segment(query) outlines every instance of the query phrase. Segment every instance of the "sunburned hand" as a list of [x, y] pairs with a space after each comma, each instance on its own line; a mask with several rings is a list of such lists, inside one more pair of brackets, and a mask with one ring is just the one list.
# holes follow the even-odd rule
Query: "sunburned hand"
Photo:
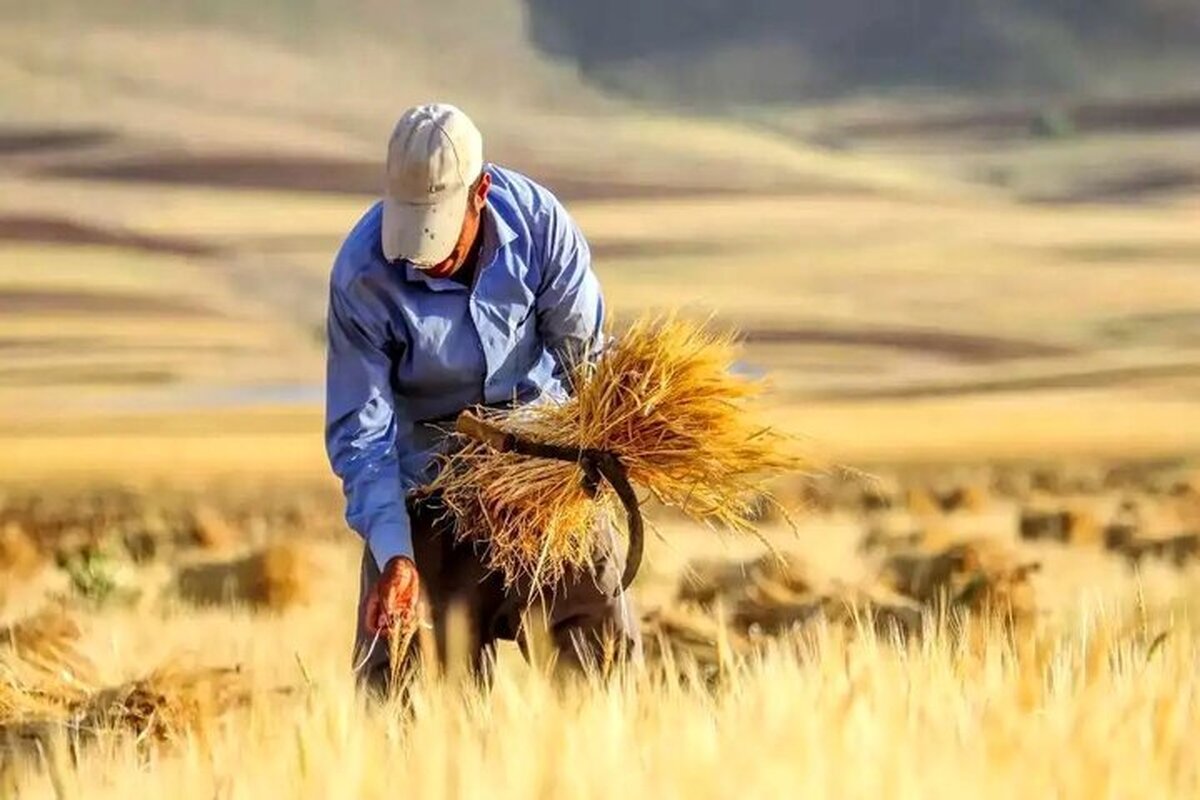
[[394, 630], [405, 631], [415, 626], [417, 619], [417, 609], [420, 592], [418, 575], [415, 563], [407, 557], [399, 556], [388, 561], [378, 581], [368, 597], [365, 609], [364, 625], [370, 633], [389, 633]]

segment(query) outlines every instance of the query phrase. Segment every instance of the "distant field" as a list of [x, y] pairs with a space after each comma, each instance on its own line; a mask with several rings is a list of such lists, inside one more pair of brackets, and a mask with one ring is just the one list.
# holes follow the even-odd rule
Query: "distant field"
[[978, 103], [942, 99], [911, 102], [866, 99], [842, 101], [831, 108], [785, 110], [763, 114], [762, 123], [768, 129], [809, 142], [821, 142], [836, 149], [900, 161], [922, 172], [993, 188], [1031, 202], [1124, 204], [1146, 203], [1192, 206], [1200, 181], [1200, 101], [1193, 89], [1180, 92], [1150, 92], [1118, 98], [997, 99]]
[[[146, 441], [122, 429], [108, 445], [118, 473], [0, 485], [0, 788], [21, 797], [166, 795], [206, 799], [226, 792], [394, 797], [396, 771], [414, 794], [465, 798], [626, 796], [751, 797], [961, 797], [964, 785], [990, 799], [1014, 795], [1193, 797], [1200, 784], [1191, 738], [1200, 717], [1196, 680], [1199, 534], [1179, 525], [1198, 521], [1196, 462], [1108, 463], [1094, 461], [1036, 469], [968, 464], [884, 472], [878, 481], [819, 485], [797, 531], [765, 522], [754, 537], [725, 536], [659, 513], [634, 593], [648, 651], [646, 667], [557, 682], [535, 640], [529, 666], [511, 643], [501, 642], [496, 678], [487, 691], [462, 680], [460, 659], [418, 684], [411, 714], [394, 704], [369, 704], [354, 689], [350, 655], [361, 544], [342, 528], [339, 493], [331, 481], [267, 470], [191, 481], [185, 450], [174, 453], [184, 471], [149, 483], [125, 455]], [[266, 435], [247, 443], [233, 424], [222, 443], [261, 468], [273, 457], [297, 455]], [[1134, 497], [1146, 517], [1130, 547], [1109, 535], [1118, 499]], [[1023, 521], [1030, 511], [1063, 526], [1043, 538]]]
[[[1147, 448], [1168, 447], [1172, 426], [1187, 442], [1187, 403], [1196, 398], [1200, 356], [1200, 281], [1191, 254], [1200, 247], [1200, 235], [1187, 209], [1121, 207], [1059, 208], [1018, 205], [998, 198], [929, 199], [850, 194], [671, 198], [571, 202], [571, 208], [590, 238], [614, 316], [625, 319], [647, 308], [682, 308], [743, 332], [749, 366], [769, 373], [781, 403], [794, 406], [802, 432], [838, 441], [839, 432], [804, 423], [808, 406], [844, 407], [847, 418], [865, 415], [869, 403], [898, 409], [892, 440], [908, 441], [903, 402], [925, 398], [946, 407], [965, 397], [963, 408], [1021, 405], [1054, 409], [1061, 395], [1118, 415], [1084, 414], [1131, 432], [1148, 419]], [[338, 241], [371, 198], [271, 191], [83, 182], [29, 182], [28, 203], [0, 204], [0, 214], [53, 214], [57, 187], [67, 204], [58, 217], [86, 220], [89, 243], [49, 243], [34, 225], [0, 227], [0, 354], [9, 368], [0, 380], [0, 406], [18, 419], [59, 409], [65, 413], [112, 410], [111, 405], [187, 408], [220, 386], [310, 386], [315, 393], [323, 371], [320, 335], [329, 265]], [[1060, 437], [1085, 447], [1084, 425]], [[190, 252], [165, 251], [167, 243], [186, 243]], [[1096, 424], [1097, 443], [1114, 441]], [[957, 416], [970, 428], [971, 412]], [[994, 425], [980, 416], [980, 431]]]
[[[1052, 449], [1189, 449], [1200, 382], [1200, 229], [1195, 225], [1197, 105], [1189, 96], [1027, 105], [927, 98], [909, 103], [872, 98], [799, 108], [749, 109], [717, 120], [635, 108], [581, 87], [575, 75], [527, 50], [516, 3], [494, 6], [494, 34], [477, 56], [503, 57], [527, 82], [493, 94], [494, 75], [453, 96], [477, 115], [488, 135], [489, 157], [539, 176], [562, 196], [588, 236], [614, 319], [675, 307], [741, 332], [746, 344], [743, 368], [770, 376], [777, 400], [799, 429], [842, 453]], [[98, 433], [121, 414], [234, 412], [280, 401], [316, 417], [323, 371], [322, 332], [330, 261], [345, 233], [374, 198], [380, 147], [395, 112], [361, 81], [364, 70], [402, 71], [421, 61], [413, 52], [392, 53], [368, 36], [350, 64], [331, 46], [301, 48], [286, 22], [321, 24], [347, 34], [336, 8], [319, 2], [294, 19], [275, 6], [254, 13], [223, 6], [211, 11], [211, 27], [187, 25], [191, 8], [92, 8], [105, 25], [59, 26], [61, 40], [41, 36], [46, 21], [13, 11], [0, 76], [12, 114], [0, 129], [0, 414], [9, 431], [35, 420], [84, 418]], [[453, 87], [419, 71], [396, 91], [396, 104]], [[140, 13], [156, 25], [154, 37], [138, 38], [127, 26]], [[103, 120], [68, 98], [105, 97]], [[414, 8], [414, 25], [442, 24]], [[136, 426], [151, 438], [158, 423], [147, 418]], [[201, 71], [199, 63], [241, 65]], [[870, 424], [874, 442], [855, 434]]]
[[[1152, 459], [1200, 454], [1200, 412], [1196, 402], [1119, 392], [1047, 391], [1030, 395], [946, 397], [919, 400], [831, 401], [787, 404], [772, 416], [779, 428], [797, 436], [819, 462], [855, 468], [892, 463], [967, 463], [993, 459]], [[65, 409], [54, 409], [55, 393], [42, 390], [29, 393], [46, 403], [0, 420], [0, 448], [15, 480], [32, 481], [68, 478], [187, 482], [225, 475], [260, 476], [315, 476], [331, 480], [323, 448], [321, 412], [310, 405], [271, 407], [265, 406], [177, 409], [187, 399], [164, 389], [146, 389], [148, 410], [126, 411], [129, 393], [85, 386], [90, 411], [68, 402]]]

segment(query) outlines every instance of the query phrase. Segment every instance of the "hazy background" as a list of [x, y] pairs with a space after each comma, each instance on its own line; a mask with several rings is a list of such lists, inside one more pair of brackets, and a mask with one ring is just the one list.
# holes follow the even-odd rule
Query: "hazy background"
[[484, 130], [488, 158], [532, 174], [563, 197], [593, 243], [595, 262], [617, 317], [677, 305], [745, 332], [748, 365], [771, 373], [783, 419], [839, 458], [855, 461], [1089, 453], [1156, 454], [1194, 448], [1200, 430], [1200, 12], [1194, 0], [924, 0], [883, 4], [857, 0], [613, 0], [603, 3], [504, 0], [378, 1], [0, 0], [0, 444], [22, 471], [119, 471], [169, 454], [182, 472], [254, 454], [264, 469], [323, 468], [320, 434], [327, 271], [338, 243], [379, 190], [381, 154], [394, 117], [410, 103], [446, 99], [468, 110]]

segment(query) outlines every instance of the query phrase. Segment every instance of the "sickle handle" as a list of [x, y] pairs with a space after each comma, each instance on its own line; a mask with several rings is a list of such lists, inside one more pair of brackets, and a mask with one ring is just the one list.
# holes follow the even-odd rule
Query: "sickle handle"
[[500, 452], [507, 452], [513, 449], [514, 437], [482, 419], [469, 411], [463, 411], [457, 418], [455, 427], [457, 432], [482, 443]]

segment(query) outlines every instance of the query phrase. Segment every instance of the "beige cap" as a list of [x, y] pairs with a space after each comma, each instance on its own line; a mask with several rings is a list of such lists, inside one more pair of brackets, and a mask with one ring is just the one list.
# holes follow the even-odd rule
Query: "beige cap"
[[432, 266], [446, 259], [451, 253], [459, 237], [466, 212], [470, 189], [483, 170], [482, 136], [465, 112], [449, 104], [430, 104], [409, 108], [397, 123], [388, 147], [381, 239], [383, 253], [389, 261], [405, 259], [420, 267]]

